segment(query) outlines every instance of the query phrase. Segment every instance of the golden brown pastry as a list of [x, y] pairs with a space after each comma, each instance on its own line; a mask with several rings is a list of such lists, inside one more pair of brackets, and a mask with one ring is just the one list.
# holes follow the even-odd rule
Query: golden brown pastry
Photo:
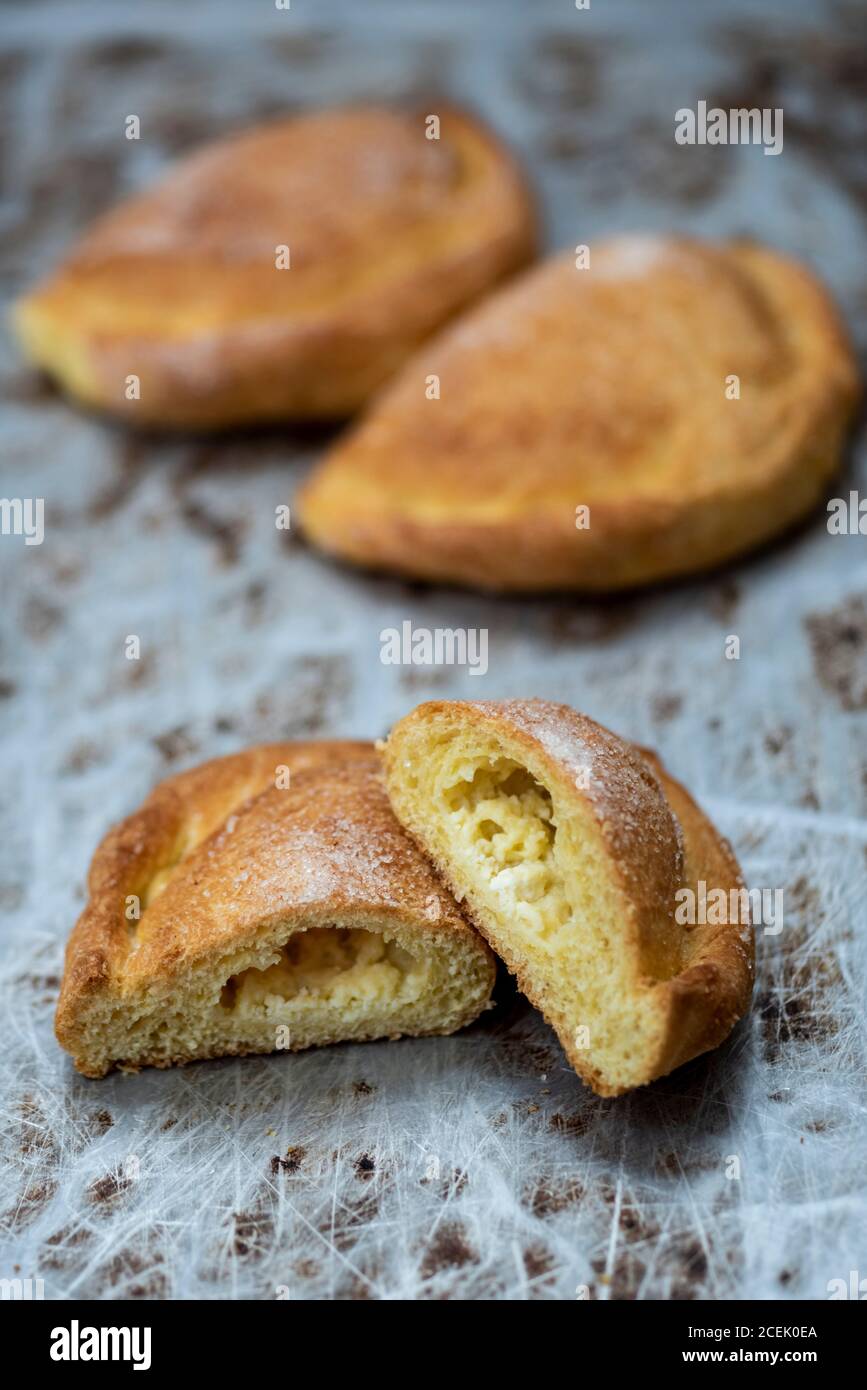
[[747, 893], [730, 848], [679, 784], [667, 775], [653, 755], [636, 748], [564, 705], [538, 700], [493, 702], [434, 702], [422, 705], [393, 728], [385, 752], [388, 790], [395, 813], [433, 860], [456, 897], [556, 1031], [574, 1069], [599, 1095], [616, 1095], [651, 1081], [721, 1043], [748, 1005], [753, 980], [753, 944]]
[[56, 1035], [85, 1076], [100, 1077], [114, 1067], [168, 1066], [198, 1058], [294, 1049], [347, 1040], [452, 1033], [487, 1008], [495, 971], [492, 957], [392, 814], [382, 785], [380, 760], [370, 745], [357, 743], [271, 744], [206, 764], [160, 784], [137, 812], [110, 832], [96, 851], [89, 877], [89, 901], [70, 938], [56, 1021]]
[[511, 158], [483, 126], [460, 111], [438, 106], [439, 139], [427, 139], [426, 113], [359, 106], [279, 120], [219, 141], [184, 160], [150, 192], [134, 197], [97, 222], [57, 271], [18, 304], [14, 320], [26, 353], [83, 403], [123, 416], [136, 425], [213, 428], [251, 422], [342, 416], [356, 409], [429, 333], [484, 290], [528, 260], [535, 244], [534, 216], [527, 189]]
[[[302, 523], [314, 543], [346, 560], [423, 579], [454, 582], [495, 590], [612, 590], [696, 571], [730, 558], [782, 531], [814, 507], [835, 469], [859, 393], [856, 364], [833, 306], [812, 273], [794, 261], [758, 246], [734, 243], [716, 246], [682, 238], [618, 238], [591, 248], [589, 269], [578, 269], [572, 253], [557, 256], [522, 276], [424, 345], [356, 426], [319, 466], [299, 496]], [[438, 377], [440, 398], [429, 398], [425, 383]]]

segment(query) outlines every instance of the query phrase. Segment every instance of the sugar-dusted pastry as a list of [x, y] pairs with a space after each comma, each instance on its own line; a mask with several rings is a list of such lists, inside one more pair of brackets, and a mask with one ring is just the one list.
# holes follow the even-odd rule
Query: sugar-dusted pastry
[[215, 428], [249, 422], [338, 417], [355, 410], [429, 333], [483, 291], [527, 261], [535, 246], [534, 215], [526, 187], [512, 159], [485, 128], [468, 115], [435, 103], [425, 113], [376, 106], [343, 108], [276, 121], [216, 142], [184, 160], [150, 191], [132, 198], [97, 222], [55, 272], [18, 303], [14, 321], [27, 354], [84, 404], [125, 416], [133, 425]]
[[422, 705], [395, 726], [386, 745], [387, 786], [395, 813], [431, 858], [469, 915], [555, 1029], [573, 1067], [598, 1094], [616, 1095], [660, 1077], [721, 1042], [748, 1006], [753, 979], [753, 942], [746, 891], [730, 848], [683, 789], [656, 760], [568, 707], [539, 700], [492, 702], [435, 702]]
[[321, 463], [299, 497], [302, 523], [313, 542], [340, 558], [404, 575], [500, 590], [612, 590], [696, 571], [726, 560], [783, 531], [817, 504], [837, 464], [859, 391], [855, 360], [833, 306], [812, 273], [794, 261], [756, 245], [631, 237], [592, 245], [588, 267], [579, 269], [572, 253], [557, 256], [514, 281], [421, 348], [355, 427]]
[[113, 1068], [165, 1067], [199, 1058], [297, 1049], [339, 1041], [450, 1033], [474, 1019], [488, 1004], [495, 972], [491, 951], [463, 918], [431, 867], [392, 815], [382, 784], [380, 761], [370, 744], [271, 744], [206, 764], [158, 785], [139, 810], [110, 832], [97, 849], [89, 874], [89, 901], [71, 936], [56, 1020], [57, 1037], [86, 1076], [100, 1077]]

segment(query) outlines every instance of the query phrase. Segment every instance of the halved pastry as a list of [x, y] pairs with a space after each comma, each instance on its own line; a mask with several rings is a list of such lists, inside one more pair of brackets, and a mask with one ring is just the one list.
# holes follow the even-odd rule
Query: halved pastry
[[533, 268], [423, 346], [352, 431], [326, 457], [300, 492], [299, 513], [306, 532], [319, 547], [345, 560], [430, 581], [459, 583], [495, 590], [613, 590], [692, 572], [723, 562], [789, 527], [816, 504], [836, 467], [860, 391], [855, 359], [828, 295], [807, 268], [775, 252], [748, 244], [711, 245], [685, 239], [631, 237], [592, 245], [587, 266], [569, 252]]
[[113, 1068], [165, 1067], [199, 1058], [294, 1049], [339, 1041], [450, 1033], [471, 1021], [488, 1005], [496, 968], [488, 947], [464, 919], [428, 863], [393, 816], [382, 783], [380, 761], [371, 745], [355, 743], [272, 744], [214, 761], [160, 784], [136, 813], [110, 832], [96, 851], [89, 877], [90, 899], [70, 938], [56, 1021], [56, 1035], [85, 1076], [100, 1077]]
[[355, 410], [429, 333], [487, 288], [529, 260], [535, 243], [534, 212], [515, 162], [480, 123], [455, 109], [435, 105], [433, 113], [361, 105], [278, 120], [219, 141], [183, 160], [159, 184], [99, 219], [54, 274], [18, 303], [14, 320], [26, 353], [83, 403], [125, 416], [135, 425], [216, 428], [250, 422], [338, 417]]
[[[753, 942], [747, 894], [733, 853], [681, 786], [667, 775], [656, 759], [565, 706], [538, 700], [499, 702], [435, 702], [422, 705], [395, 726], [386, 745], [387, 786], [396, 815], [434, 861], [453, 893], [556, 1031], [573, 1067], [599, 1095], [616, 1095], [660, 1077], [722, 1041], [748, 1006], [753, 979]], [[725, 913], [703, 911], [702, 884], [725, 895]]]

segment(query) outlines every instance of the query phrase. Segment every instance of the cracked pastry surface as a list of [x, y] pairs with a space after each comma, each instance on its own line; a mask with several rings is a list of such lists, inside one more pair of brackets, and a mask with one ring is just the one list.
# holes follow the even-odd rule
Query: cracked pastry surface
[[[251, 422], [341, 417], [356, 409], [429, 333], [490, 286], [529, 260], [535, 244], [535, 217], [524, 181], [511, 157], [479, 122], [464, 112], [439, 105], [440, 139], [426, 139], [425, 114], [377, 106], [346, 107], [277, 120], [220, 140], [181, 160], [159, 183], [100, 218], [53, 273], [18, 302], [13, 319], [25, 352], [82, 403], [126, 417], [137, 426], [218, 428]], [[140, 378], [140, 398], [125, 399], [129, 375]], [[288, 247], [288, 268], [277, 268], [277, 250]]]
[[[713, 244], [675, 237], [620, 237], [592, 246], [589, 269], [577, 270], [573, 253], [555, 256], [507, 285], [423, 346], [353, 428], [319, 464], [297, 498], [302, 523], [312, 541], [342, 560], [435, 582], [450, 582], [494, 590], [615, 590], [678, 576], [719, 564], [786, 530], [815, 506], [835, 469], [860, 393], [857, 366], [839, 318], [821, 284], [807, 268], [776, 252], [748, 243]], [[423, 384], [431, 373], [440, 379], [440, 399], [427, 400]]]
[[[432, 702], [421, 706], [394, 727], [385, 748], [386, 782], [395, 813], [436, 865], [459, 902], [554, 1028], [574, 1069], [600, 1095], [616, 1095], [660, 1077], [722, 1041], [748, 1007], [753, 977], [753, 937], [741, 874], [730, 847], [654, 755], [633, 746], [568, 707], [541, 700]], [[675, 916], [678, 892], [700, 882], [724, 890], [741, 914], [738, 921], [683, 926]]]
[[[98, 1077], [115, 1067], [167, 1066], [199, 1058], [300, 1048], [339, 1041], [449, 1033], [471, 1021], [488, 1005], [496, 969], [489, 948], [465, 920], [429, 864], [393, 816], [382, 784], [380, 759], [369, 743], [269, 744], [205, 764], [159, 784], [136, 813], [109, 832], [95, 853], [89, 877], [89, 901], [70, 938], [56, 1021], [57, 1036], [84, 1075]], [[278, 767], [289, 771], [289, 787], [276, 785]], [[128, 908], [137, 898], [141, 915], [129, 919]]]

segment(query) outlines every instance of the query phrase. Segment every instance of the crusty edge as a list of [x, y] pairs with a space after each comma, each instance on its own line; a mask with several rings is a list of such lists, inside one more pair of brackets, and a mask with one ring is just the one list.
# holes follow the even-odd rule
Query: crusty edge
[[[70, 396], [86, 406], [133, 423], [138, 429], [218, 430], [264, 421], [338, 419], [355, 412], [429, 334], [532, 259], [538, 240], [538, 216], [530, 185], [515, 156], [484, 122], [469, 111], [439, 103], [440, 120], [452, 119], [460, 137], [486, 152], [497, 175], [507, 182], [513, 202], [512, 219], [477, 242], [447, 247], [442, 256], [418, 264], [410, 275], [395, 278], [376, 289], [375, 300], [340, 306], [316, 321], [279, 321], [266, 334], [260, 324], [239, 324], [174, 343], [116, 332], [82, 336], [55, 315], [51, 296], [64, 275], [64, 265], [11, 306], [11, 325], [27, 356], [53, 375]], [[76, 362], [75, 376], [35, 353], [32, 320], [46, 314], [56, 341], [68, 338], [66, 358]], [[183, 389], [189, 361], [199, 359], [219, 365], [210, 389], [200, 396]], [[133, 357], [150, 376], [150, 390], [131, 403], [117, 387]], [[451, 307], [437, 313], [425, 308], [439, 296]], [[262, 391], [269, 378], [275, 383], [268, 404], [263, 403]], [[464, 283], [464, 293], [455, 300], [455, 285]], [[407, 311], [415, 300], [417, 314]]]
[[315, 745], [302, 742], [266, 744], [209, 761], [158, 783], [138, 809], [109, 830], [95, 849], [88, 875], [88, 900], [71, 933], [66, 947], [64, 971], [55, 1016], [55, 1035], [65, 1050], [75, 1053], [80, 1017], [95, 996], [108, 989], [128, 950], [127, 924], [123, 913], [124, 899], [141, 891], [156, 871], [169, 859], [189, 811], [210, 795], [224, 779], [255, 780], [256, 769], [305, 758], [312, 747], [325, 758], [344, 761], [371, 758], [374, 745], [360, 741], [329, 741]]
[[[689, 938], [691, 954], [674, 977], [653, 982], [659, 1025], [659, 1042], [654, 1056], [649, 1058], [642, 1086], [663, 1077], [690, 1060], [720, 1045], [750, 1006], [754, 971], [754, 939], [749, 923], [692, 929]], [[702, 877], [720, 888], [742, 888], [744, 881], [734, 853], [681, 784], [666, 773], [656, 755], [644, 749], [635, 749], [656, 775], [683, 836], [686, 855], [696, 878]], [[617, 1096], [635, 1087], [612, 1087], [575, 1047], [572, 1038], [546, 1013], [575, 1071], [600, 1096]], [[451, 706], [459, 717], [478, 719], [478, 705], [496, 709], [494, 702], [455, 702], [430, 702], [419, 707], [401, 723], [432, 718], [436, 711]], [[529, 1000], [542, 1008], [527, 972], [516, 955], [500, 942], [495, 948]], [[391, 739], [385, 746], [386, 783], [397, 816], [402, 819], [398, 798], [393, 793], [392, 765], [398, 760]], [[440, 856], [433, 856], [435, 865], [449, 890], [457, 897], [463, 891]], [[469, 901], [463, 898], [462, 909], [480, 933], [490, 941], [490, 934]], [[517, 730], [505, 715], [500, 721], [510, 741], [527, 742], [526, 730]], [[416, 826], [403, 822], [426, 854], [432, 854]], [[543, 749], [544, 757], [562, 783], [562, 767]], [[565, 717], [576, 714], [565, 706], [559, 707]]]
[[[671, 495], [663, 498], [593, 502], [593, 527], [576, 534], [573, 514], [562, 508], [548, 513], [535, 507], [522, 517], [488, 524], [463, 517], [458, 503], [449, 519], [430, 522], [406, 514], [354, 515], [347, 527], [319, 521], [316, 511], [318, 481], [330, 464], [327, 457], [304, 483], [297, 498], [305, 531], [319, 548], [340, 560], [372, 571], [502, 593], [565, 591], [603, 593], [662, 583], [717, 568], [787, 532], [817, 506], [836, 470], [863, 395], [856, 355], [837, 306], [816, 276], [799, 261], [762, 247], [732, 241], [727, 249], [757, 279], [765, 262], [784, 268], [805, 318], [809, 316], [817, 347], [812, 356], [823, 374], [811, 383], [809, 400], [797, 402], [797, 414], [786, 422], [794, 435], [769, 468], [749, 485], [735, 489], [724, 480], [698, 497]], [[335, 445], [335, 454], [352, 448], [352, 435]], [[438, 338], [426, 346], [429, 356], [436, 353]]]

